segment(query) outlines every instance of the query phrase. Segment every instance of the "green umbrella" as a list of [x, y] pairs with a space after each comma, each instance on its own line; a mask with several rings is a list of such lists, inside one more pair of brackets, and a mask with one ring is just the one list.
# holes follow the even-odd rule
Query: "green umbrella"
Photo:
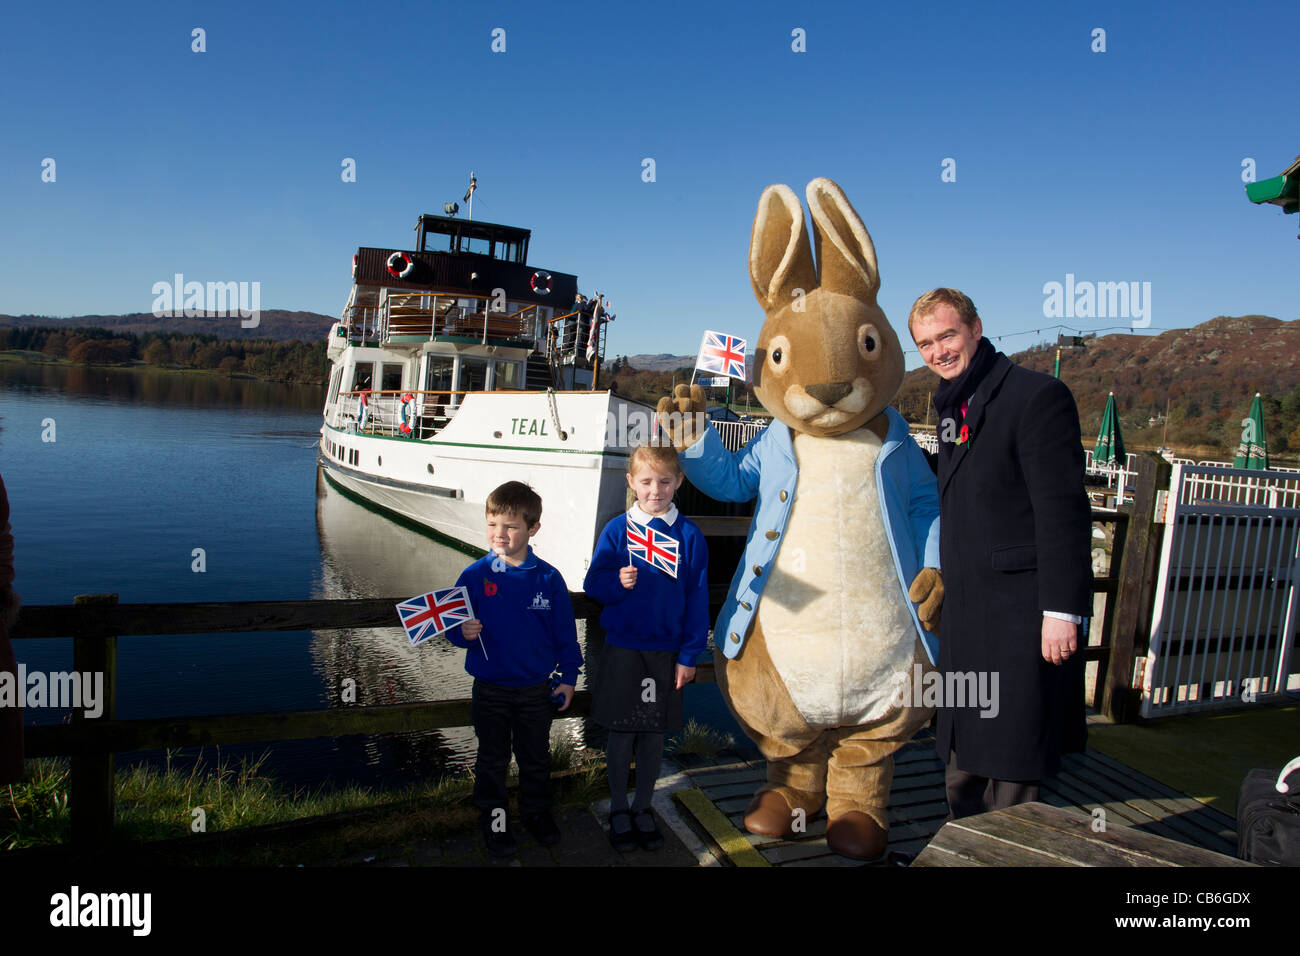
[[1111, 392], [1102, 418], [1101, 426], [1093, 453], [1093, 464], [1123, 467], [1126, 462], [1126, 454], [1113, 392]]
[[1258, 469], [1263, 470], [1268, 468], [1267, 445], [1260, 393], [1256, 393], [1248, 417], [1242, 421], [1243, 428], [1241, 441], [1234, 458], [1233, 466], [1237, 468]]

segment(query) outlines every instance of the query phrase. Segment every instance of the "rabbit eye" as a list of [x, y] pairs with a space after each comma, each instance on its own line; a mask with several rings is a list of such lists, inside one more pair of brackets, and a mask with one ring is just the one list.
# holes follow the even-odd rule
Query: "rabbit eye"
[[875, 358], [879, 352], [879, 338], [876, 328], [871, 324], [860, 326], [858, 340], [859, 351], [864, 358]]
[[790, 347], [789, 339], [782, 335], [777, 335], [767, 342], [767, 361], [773, 371], [781, 371], [786, 361]]

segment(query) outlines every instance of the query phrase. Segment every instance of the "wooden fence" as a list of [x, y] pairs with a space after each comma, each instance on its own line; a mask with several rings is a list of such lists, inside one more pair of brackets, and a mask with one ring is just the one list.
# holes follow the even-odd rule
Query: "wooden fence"
[[[119, 720], [116, 714], [117, 641], [119, 636], [192, 635], [197, 639], [220, 634], [395, 626], [393, 607], [404, 598], [122, 605], [115, 595], [82, 595], [72, 605], [25, 606], [11, 636], [16, 639], [73, 637], [74, 671], [104, 673], [104, 707], [101, 716], [92, 720], [75, 710], [71, 724], [26, 727], [27, 754], [32, 757], [70, 756], [72, 840], [81, 845], [101, 845], [110, 839], [114, 815], [114, 753], [139, 750], [434, 730], [472, 724], [469, 699], [460, 699], [373, 706], [348, 706], [312, 710]], [[1099, 662], [1091, 705], [1116, 720], [1133, 720], [1139, 699], [1131, 684], [1135, 659], [1146, 652], [1159, 530], [1154, 524], [1157, 488], [1168, 484], [1169, 464], [1151, 454], [1138, 460], [1133, 504], [1117, 512], [1094, 512], [1094, 520], [1116, 525], [1110, 576], [1096, 578], [1093, 591], [1107, 594], [1100, 644], [1086, 648], [1086, 660]], [[705, 535], [729, 537], [746, 534], [750, 518], [698, 518]], [[586, 622], [588, 644], [601, 636], [598, 605], [579, 592], [572, 595], [575, 615]], [[590, 693], [582, 690], [559, 720], [586, 716], [590, 709]], [[713, 665], [706, 662], [697, 669], [696, 682], [713, 682]], [[710, 596], [715, 614], [726, 589], [715, 587]]]

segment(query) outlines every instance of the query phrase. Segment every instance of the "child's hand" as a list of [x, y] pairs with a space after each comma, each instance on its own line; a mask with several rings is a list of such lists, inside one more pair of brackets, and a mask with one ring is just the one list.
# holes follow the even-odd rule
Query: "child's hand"
[[462, 635], [466, 640], [471, 641], [478, 639], [482, 630], [482, 624], [480, 620], [476, 619], [466, 620], [461, 626]]
[[620, 568], [619, 579], [622, 586], [626, 589], [632, 589], [635, 585], [637, 578], [637, 569], [631, 565]]
[[562, 706], [557, 707], [557, 712], [563, 712], [570, 706], [575, 692], [575, 686], [571, 684], [560, 684], [555, 688], [554, 695], [559, 695], [564, 698]]
[[695, 666], [685, 666], [677, 663], [675, 673], [675, 688], [679, 690], [686, 684], [692, 682], [695, 676], [696, 670]]

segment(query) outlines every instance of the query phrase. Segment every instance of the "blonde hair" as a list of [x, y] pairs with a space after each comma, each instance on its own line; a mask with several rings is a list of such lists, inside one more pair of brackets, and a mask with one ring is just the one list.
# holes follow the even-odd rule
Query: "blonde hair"
[[670, 445], [659, 445], [643, 444], [635, 447], [628, 458], [627, 475], [634, 475], [638, 466], [644, 464], [678, 475], [682, 474], [677, 451]]
[[968, 328], [973, 330], [974, 322], [979, 318], [973, 301], [958, 289], [940, 287], [930, 291], [919, 297], [913, 305], [908, 318], [908, 330], [912, 332], [914, 318], [928, 315], [941, 305], [948, 305], [956, 311], [960, 319]]

